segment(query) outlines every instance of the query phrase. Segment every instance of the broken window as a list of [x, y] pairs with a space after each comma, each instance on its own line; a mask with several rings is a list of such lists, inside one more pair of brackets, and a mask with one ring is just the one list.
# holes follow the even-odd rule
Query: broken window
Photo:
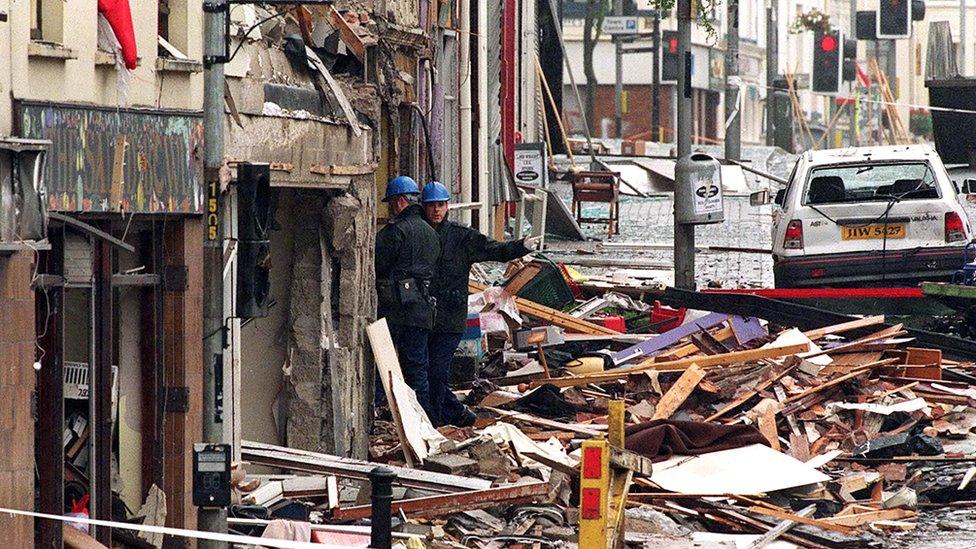
[[157, 32], [159, 45], [158, 52], [159, 57], [181, 59], [187, 59], [188, 44], [187, 35], [187, 0], [159, 0], [158, 7]]

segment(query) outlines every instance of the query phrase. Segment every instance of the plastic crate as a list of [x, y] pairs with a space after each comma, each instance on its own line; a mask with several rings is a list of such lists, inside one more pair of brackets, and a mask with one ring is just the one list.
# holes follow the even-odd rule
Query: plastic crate
[[541, 267], [540, 273], [523, 286], [518, 292], [518, 296], [554, 309], [562, 310], [575, 302], [575, 297], [560, 268], [550, 260], [543, 258], [537, 258], [536, 261]]
[[[90, 386], [89, 381], [89, 367], [88, 363], [72, 362], [64, 362], [64, 398], [68, 399], [83, 400], [87, 400], [89, 397]], [[112, 365], [112, 399], [113, 403], [117, 401], [118, 385], [118, 366]]]

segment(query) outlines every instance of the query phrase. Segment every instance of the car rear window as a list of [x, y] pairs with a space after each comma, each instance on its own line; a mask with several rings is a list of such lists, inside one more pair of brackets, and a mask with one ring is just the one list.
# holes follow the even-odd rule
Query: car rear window
[[934, 174], [930, 166], [924, 162], [904, 162], [906, 163], [864, 164], [851, 164], [840, 166], [825, 166], [811, 170], [806, 189], [803, 203], [809, 205], [852, 202], [935, 199], [940, 197]]

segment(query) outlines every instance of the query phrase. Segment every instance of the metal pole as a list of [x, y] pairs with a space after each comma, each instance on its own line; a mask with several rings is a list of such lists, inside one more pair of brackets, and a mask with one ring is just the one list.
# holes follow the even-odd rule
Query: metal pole
[[[692, 89], [690, 80], [691, 72], [691, 0], [678, 0], [677, 7], [678, 27], [678, 51], [681, 64], [679, 68], [676, 93], [677, 121], [677, 155], [679, 159], [691, 154], [692, 104]], [[685, 289], [695, 289], [695, 240], [694, 225], [678, 224], [675, 214], [674, 233], [674, 269], [675, 287]], [[677, 203], [679, 196], [685, 199], [688, 194], [675, 192], [675, 213], [684, 206]]]
[[958, 73], [963, 76], [967, 75], [967, 68], [966, 45], [968, 37], [967, 28], [967, 0], [960, 0], [959, 14], [960, 20], [960, 33], [958, 45]]
[[728, 23], [726, 55], [725, 59], [726, 71], [725, 102], [726, 123], [725, 136], [725, 159], [739, 160], [741, 155], [741, 129], [739, 61], [739, 0], [728, 0], [727, 11], [727, 19]]
[[766, 70], [766, 144], [771, 146], [775, 144], [775, 107], [776, 95], [773, 89], [773, 84], [778, 75], [778, 0], [770, 0], [770, 4], [767, 9], [766, 34], [766, 47], [767, 51]]
[[[624, 136], [623, 131], [623, 64], [622, 40], [619, 35], [613, 37], [615, 48], [615, 97], [614, 101], [615, 109], [615, 116], [616, 134], [621, 140]], [[614, 14], [617, 16], [623, 16], [623, 0], [615, 0]]]
[[[219, 174], [224, 152], [224, 66], [220, 63], [207, 63], [204, 72], [204, 172], [207, 194], [207, 227], [216, 226], [216, 232], [205, 231], [203, 259], [204, 332], [203, 351], [203, 441], [211, 443], [224, 442], [221, 412], [223, 394], [218, 394], [221, 386], [225, 333], [223, 303], [223, 236], [221, 232], [223, 212], [220, 190]], [[210, 0], [204, 7], [204, 55], [213, 58], [224, 54], [227, 9], [226, 0]], [[201, 509], [199, 511], [199, 525], [202, 531], [227, 533], [226, 509]], [[206, 549], [224, 547], [221, 542], [200, 540], [199, 547]]]
[[391, 507], [392, 497], [392, 484], [397, 475], [390, 469], [385, 467], [376, 467], [367, 474], [371, 484], [371, 549], [390, 549], [392, 541], [391, 527], [392, 519]]
[[650, 141], [664, 141], [660, 131], [661, 126], [660, 97], [661, 89], [660, 82], [661, 60], [661, 46], [660, 9], [655, 9], [653, 17], [653, 35], [652, 39], [653, 43], [652, 60], [652, 85], [651, 98], [652, 102], [651, 125], [651, 136]]

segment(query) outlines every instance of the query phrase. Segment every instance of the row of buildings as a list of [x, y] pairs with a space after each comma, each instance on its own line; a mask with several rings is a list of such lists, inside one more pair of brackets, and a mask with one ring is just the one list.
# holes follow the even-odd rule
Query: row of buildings
[[[215, 221], [206, 216], [203, 168], [203, 4], [184, 0], [121, 0], [104, 4], [130, 8], [136, 58], [128, 69], [120, 52], [129, 46], [92, 3], [79, 0], [0, 0], [0, 154], [0, 397], [5, 403], [0, 434], [0, 529], [10, 546], [62, 547], [62, 524], [53, 520], [11, 515], [4, 508], [60, 515], [81, 504], [94, 519], [125, 519], [138, 511], [149, 494], [165, 494], [166, 526], [196, 528], [197, 516], [190, 493], [192, 444], [202, 439], [203, 405], [204, 339], [222, 337], [223, 434], [237, 447], [243, 438], [363, 458], [367, 456], [373, 371], [363, 327], [375, 316], [373, 240], [387, 213], [379, 199], [389, 178], [400, 173], [445, 182], [460, 200], [459, 217], [501, 237], [527, 187], [513, 177], [516, 144], [546, 142], [558, 152], [560, 118], [579, 128], [579, 116], [563, 65], [566, 58], [581, 83], [578, 6], [547, 0], [409, 0], [339, 1], [332, 7], [272, 10], [249, 5], [233, 6], [225, 91], [226, 170], [221, 191], [229, 214]], [[275, 215], [270, 240], [271, 301], [267, 317], [246, 320], [236, 317], [238, 255], [236, 251], [234, 167], [243, 162], [269, 163]], [[742, 0], [743, 138], [747, 143], [763, 140], [765, 8], [756, 0]], [[649, 130], [648, 53], [627, 56], [625, 137]], [[898, 97], [906, 103], [925, 103], [920, 79], [925, 27], [917, 24], [914, 38], [898, 42]], [[698, 134], [705, 139], [722, 139], [721, 80], [702, 67], [696, 75]], [[203, 295], [203, 242], [216, 222], [224, 225], [224, 295]], [[810, 36], [780, 32], [780, 67], [801, 59], [794, 72], [808, 72]], [[815, 5], [837, 15], [842, 26], [851, 6], [780, 2], [780, 25]], [[612, 113], [612, 63], [599, 63], [599, 113]], [[223, 301], [225, 322], [220, 333], [203, 333], [204, 300]], [[696, 60], [712, 60], [721, 47], [696, 30]], [[951, 2], [929, 2], [927, 20], [955, 19]], [[826, 98], [803, 94], [803, 109], [826, 112]], [[596, 58], [612, 59], [611, 42], [601, 39]], [[94, 536], [107, 544], [114, 532], [99, 526]], [[595, 134], [615, 135], [614, 129], [601, 121]], [[720, 36], [725, 17], [716, 10]]]
[[[419, 181], [441, 179], [466, 204], [461, 214], [486, 231], [503, 232], [509, 202], [522, 193], [509, 176], [516, 141], [542, 140], [537, 80], [537, 29], [554, 28], [554, 18], [537, 21], [537, 1], [505, 0], [501, 3], [418, 0], [339, 1], [332, 6], [266, 8], [236, 4], [230, 11], [229, 61], [225, 66], [225, 163], [219, 193], [227, 211], [222, 218], [207, 217], [203, 165], [203, 5], [185, 0], [121, 0], [104, 4], [131, 9], [131, 28], [112, 27], [93, 2], [77, 0], [0, 1], [0, 136], [0, 196], [0, 397], [5, 403], [0, 437], [0, 530], [6, 546], [62, 547], [62, 524], [55, 520], [3, 513], [9, 509], [61, 515], [75, 508], [97, 519], [124, 520], [136, 514], [148, 496], [165, 495], [165, 526], [194, 529], [199, 519], [191, 498], [192, 446], [202, 439], [203, 407], [204, 339], [222, 337], [223, 437], [238, 449], [242, 438], [362, 458], [367, 457], [373, 370], [364, 328], [375, 316], [373, 241], [387, 211], [378, 199], [392, 175], [409, 173]], [[266, 267], [270, 272], [271, 298], [267, 317], [244, 320], [235, 315], [237, 269], [244, 268], [237, 245], [235, 167], [242, 162], [269, 163], [275, 212]], [[224, 295], [203, 295], [204, 242], [216, 222], [224, 237]], [[223, 301], [225, 326], [219, 333], [203, 333], [204, 301]], [[107, 546], [131, 534], [98, 526], [92, 534]], [[128, 69], [123, 60], [127, 33], [135, 38], [137, 57]], [[171, 539], [166, 547], [192, 545], [185, 539]]]
[[[778, 72], [795, 74], [801, 83], [811, 73], [813, 61], [813, 31], [790, 31], [798, 17], [816, 11], [828, 14], [831, 27], [841, 29], [849, 38], [855, 35], [852, 17], [853, 12], [878, 9], [878, 0], [820, 0], [778, 1], [775, 20], [769, 16], [770, 2], [766, 0], [739, 0], [739, 71], [742, 81], [741, 109], [742, 143], [766, 144], [765, 106], [769, 85], [766, 81], [767, 27], [772, 20], [777, 22]], [[859, 41], [857, 58], [863, 73], [872, 77], [868, 59], [877, 57], [882, 70], [894, 69], [894, 76], [887, 75], [903, 121], [907, 127], [913, 114], [924, 113], [929, 97], [924, 84], [929, 26], [931, 22], [948, 21], [956, 47], [960, 41], [960, 0], [925, 0], [925, 20], [913, 23], [913, 35], [907, 39], [875, 42]], [[694, 132], [698, 143], [715, 143], [724, 140], [725, 105], [724, 98], [724, 75], [727, 19], [725, 2], [714, 8], [711, 22], [717, 34], [710, 36], [701, 26], [692, 28], [694, 106]], [[624, 93], [622, 138], [650, 141], [651, 111], [652, 57], [649, 51], [624, 55], [623, 74]], [[594, 51], [597, 97], [591, 131], [596, 138], [618, 138], [615, 117], [615, 46], [610, 36], [602, 33]], [[586, 82], [583, 64], [583, 30], [587, 0], [567, 0], [563, 4], [563, 25], [568, 57], [577, 84], [581, 86]], [[808, 122], [823, 127], [828, 126], [835, 98], [812, 93], [808, 87], [797, 91], [799, 103]], [[662, 126], [666, 141], [674, 141], [674, 83], [664, 83], [661, 89]], [[639, 14], [638, 25], [639, 38], [626, 44], [628, 48], [647, 49], [651, 44], [652, 20], [648, 12], [636, 11], [637, 4], [625, 2], [625, 14]], [[564, 112], [577, 136], [584, 133], [581, 111], [567, 77], [564, 83]], [[850, 144], [850, 117], [843, 116], [835, 127], [837, 131], [828, 142], [835, 146]], [[971, 72], [976, 65], [976, 47], [964, 48], [965, 66]], [[674, 30], [678, 24], [672, 10], [661, 21], [661, 30]], [[966, 9], [967, 30], [972, 34], [976, 21], [976, 9]], [[853, 82], [842, 85], [842, 96], [853, 97]], [[864, 103], [864, 113], [878, 104]], [[861, 87], [861, 97], [879, 99], [867, 95], [867, 90]]]

